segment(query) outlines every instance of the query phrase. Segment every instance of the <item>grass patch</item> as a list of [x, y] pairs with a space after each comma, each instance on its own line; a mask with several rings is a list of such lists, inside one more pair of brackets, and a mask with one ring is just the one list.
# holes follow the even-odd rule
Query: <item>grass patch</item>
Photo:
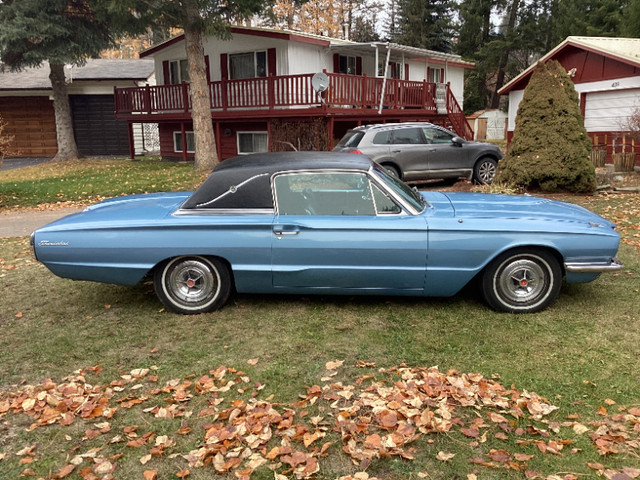
[[[80, 478], [81, 472], [107, 470], [109, 461], [115, 478], [143, 478], [143, 470], [156, 470], [159, 478], [172, 478], [188, 469], [190, 478], [236, 478], [255, 452], [264, 458], [276, 447], [291, 446], [292, 450], [255, 467], [250, 479], [275, 479], [270, 467], [292, 479], [311, 457], [318, 461], [314, 478], [330, 480], [366, 469], [369, 476], [387, 479], [465, 479], [472, 473], [479, 478], [590, 478], [639, 465], [637, 409], [640, 405], [640, 321], [638, 311], [640, 249], [636, 246], [639, 196], [565, 197], [586, 206], [619, 223], [624, 242], [619, 252], [626, 269], [588, 284], [565, 286], [555, 304], [547, 311], [529, 315], [498, 314], [488, 309], [472, 289], [448, 299], [236, 295], [223, 311], [195, 317], [165, 313], [148, 283], [131, 288], [57, 279], [29, 256], [28, 238], [0, 239], [0, 479], [16, 478], [28, 468], [38, 477], [49, 478], [74, 464], [74, 472], [67, 478]], [[396, 430], [378, 414], [412, 406], [412, 378], [434, 365], [455, 383], [456, 372], [482, 374], [484, 385], [503, 385], [511, 402], [519, 397], [523, 415], [515, 415], [513, 407], [497, 408], [487, 404], [462, 407], [453, 387], [415, 407], [421, 413], [428, 409], [453, 424], [448, 430], [426, 429], [405, 445], [390, 435]], [[68, 427], [55, 423], [28, 430], [37, 418], [12, 411], [29, 405], [26, 385], [41, 385], [48, 377], [55, 386], [73, 381], [116, 410], [110, 418], [103, 413], [80, 418], [88, 402], [74, 410], [78, 416]], [[191, 466], [185, 456], [205, 445], [205, 434], [246, 418], [245, 426], [260, 418], [264, 423], [259, 432], [270, 437], [264, 444], [246, 434], [238, 444], [228, 439], [225, 449], [244, 458], [241, 466], [216, 474], [214, 454], [204, 467]], [[384, 455], [355, 460], [343, 450], [345, 437], [364, 452], [379, 439], [387, 444]], [[559, 409], [536, 417], [528, 409], [525, 391], [537, 393]], [[207, 374], [218, 390], [202, 393], [195, 385]], [[257, 405], [268, 405], [280, 418], [268, 420], [271, 414], [250, 410]], [[41, 393], [33, 405], [54, 407], [55, 401]], [[287, 461], [298, 451], [302, 462], [294, 467]], [[355, 422], [355, 427], [335, 425], [338, 418]], [[327, 361], [343, 360], [343, 365], [327, 369]], [[131, 377], [133, 369], [150, 369], [143, 375]], [[373, 407], [361, 403], [375, 393]], [[171, 416], [159, 414], [162, 409], [174, 409]], [[314, 401], [314, 384], [322, 391]], [[496, 412], [507, 421], [492, 421]], [[403, 364], [414, 371], [392, 369]], [[473, 400], [486, 399], [486, 389]]]
[[88, 159], [60, 162], [50, 162], [37, 166], [0, 172], [0, 210], [21, 207], [32, 207], [42, 204], [53, 204], [63, 202], [91, 203], [107, 198], [127, 194], [131, 194], [194, 189], [204, 178], [195, 173], [192, 164], [160, 161], [156, 158], [147, 157], [136, 161], [125, 159]]

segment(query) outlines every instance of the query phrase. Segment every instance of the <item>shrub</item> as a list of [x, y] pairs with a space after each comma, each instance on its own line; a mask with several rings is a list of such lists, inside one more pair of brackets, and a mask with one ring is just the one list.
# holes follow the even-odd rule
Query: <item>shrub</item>
[[553, 60], [546, 63], [540, 63], [536, 66], [518, 109], [514, 134], [510, 150], [501, 163], [497, 181], [526, 189], [538, 189], [549, 192], [559, 191], [584, 192], [592, 192], [596, 189], [595, 169], [590, 160], [591, 140], [587, 134], [578, 103], [578, 96], [573, 84], [561, 65]]

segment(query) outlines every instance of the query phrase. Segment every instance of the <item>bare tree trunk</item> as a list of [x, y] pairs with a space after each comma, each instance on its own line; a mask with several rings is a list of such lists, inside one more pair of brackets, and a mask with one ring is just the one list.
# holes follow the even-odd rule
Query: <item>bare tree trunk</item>
[[[196, 171], [211, 171], [219, 162], [212, 122], [209, 87], [207, 80], [205, 59], [202, 38], [202, 32], [195, 21], [200, 18], [196, 2], [186, 2], [187, 24], [184, 29], [189, 78], [190, 82], [190, 95], [192, 107], [192, 115], [195, 143], [195, 158], [194, 167]], [[186, 139], [183, 139], [183, 145], [186, 149]]]
[[75, 159], [79, 157], [78, 151], [74, 135], [72, 118], [69, 98], [66, 87], [63, 64], [50, 64], [50, 73], [49, 77], [52, 85], [58, 151], [53, 159], [57, 161]]

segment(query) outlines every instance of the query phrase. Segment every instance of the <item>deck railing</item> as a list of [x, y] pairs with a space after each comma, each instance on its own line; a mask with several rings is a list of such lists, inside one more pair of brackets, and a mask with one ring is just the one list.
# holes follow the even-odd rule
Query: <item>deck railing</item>
[[[379, 108], [380, 96], [384, 84], [383, 108], [400, 109], [409, 108], [426, 110], [430, 113], [436, 113], [435, 96], [435, 84], [425, 82], [388, 79], [384, 83], [382, 78], [329, 73], [329, 88], [320, 95], [314, 91], [311, 84], [312, 74], [289, 75], [237, 80], [223, 80], [209, 83], [212, 111], [221, 111], [228, 112], [236, 110], [259, 109], [273, 110], [278, 109], [311, 107], [336, 108]], [[189, 84], [184, 83], [175, 85], [165, 85], [115, 89], [115, 100], [116, 114], [139, 114], [158, 115], [190, 111]]]

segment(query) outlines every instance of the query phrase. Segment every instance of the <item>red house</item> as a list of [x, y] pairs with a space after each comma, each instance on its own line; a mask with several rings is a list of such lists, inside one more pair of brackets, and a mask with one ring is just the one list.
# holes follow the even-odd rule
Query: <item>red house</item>
[[[211, 102], [211, 111], [219, 156], [224, 159], [240, 154], [296, 148], [322, 150], [330, 149], [346, 130], [360, 124], [405, 121], [429, 121], [449, 127], [465, 138], [472, 138], [472, 132], [465, 119], [462, 109], [464, 71], [474, 66], [455, 55], [381, 42], [360, 43], [283, 30], [243, 27], [232, 27], [230, 40], [207, 38], [204, 43]], [[116, 118], [132, 124], [142, 122], [159, 124], [162, 157], [186, 160], [193, 157], [194, 145], [188, 92], [189, 88], [184, 39], [181, 35], [142, 53], [140, 57], [153, 57], [158, 86], [115, 89]], [[311, 80], [320, 71], [326, 75], [326, 90], [318, 92]]]
[[[594, 149], [606, 149], [608, 160], [614, 152], [640, 152], [640, 146], [631, 140], [625, 133], [625, 126], [630, 115], [640, 107], [640, 38], [575, 37], [571, 36], [564, 41], [539, 60], [543, 62], [553, 59], [558, 61], [570, 75], [580, 98], [580, 105], [587, 131], [593, 141]], [[534, 64], [520, 74], [499, 90], [500, 95], [509, 95], [508, 136], [509, 140], [513, 134], [518, 106], [536, 64]]]

